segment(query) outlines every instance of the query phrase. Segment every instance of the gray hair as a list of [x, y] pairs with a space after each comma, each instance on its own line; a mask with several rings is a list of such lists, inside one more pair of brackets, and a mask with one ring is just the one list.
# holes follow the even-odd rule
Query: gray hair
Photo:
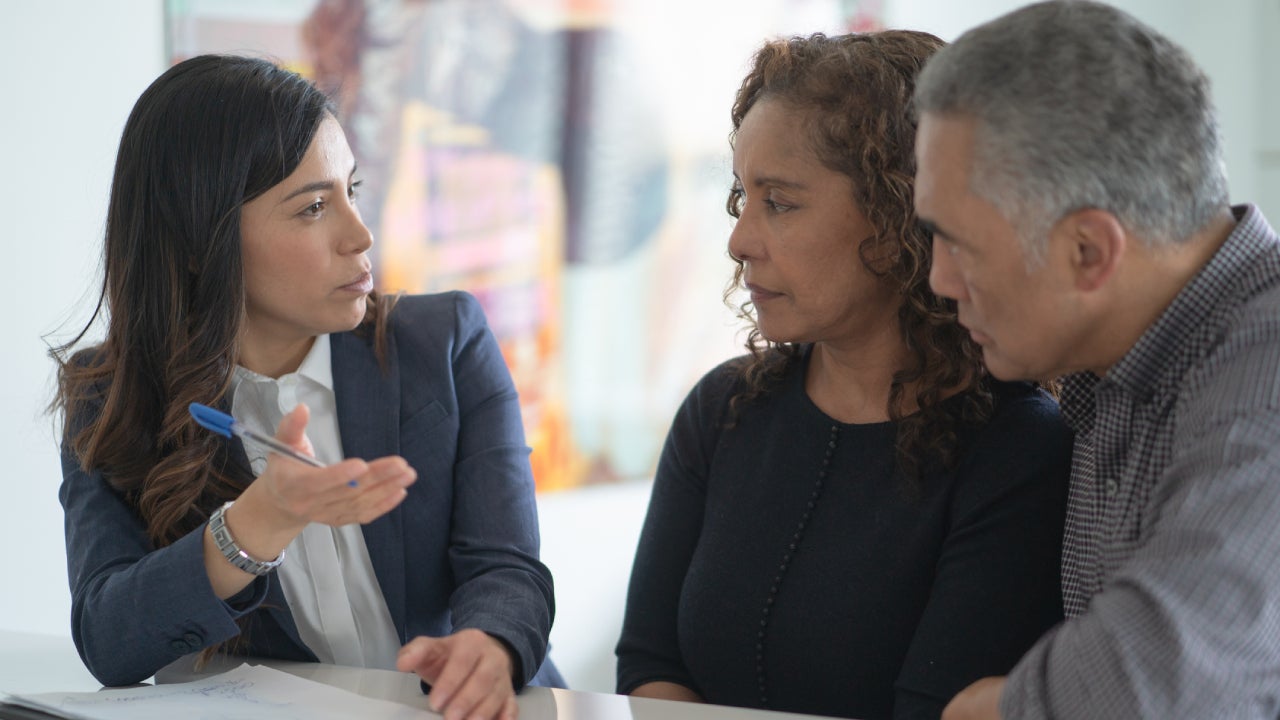
[[977, 121], [970, 189], [994, 205], [1017, 229], [1031, 261], [1043, 260], [1051, 225], [1075, 210], [1094, 208], [1108, 211], [1147, 245], [1175, 244], [1191, 237], [1227, 205], [1227, 183], [1219, 130], [1206, 76], [1183, 49], [1126, 13], [1101, 3], [1078, 0], [1052, 0], [1021, 8], [966, 33], [927, 62], [914, 91], [917, 113], [972, 118]]

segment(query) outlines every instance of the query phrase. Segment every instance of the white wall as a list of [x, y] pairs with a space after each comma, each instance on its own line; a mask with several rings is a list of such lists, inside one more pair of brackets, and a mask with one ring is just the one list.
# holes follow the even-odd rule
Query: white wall
[[1275, 70], [1280, 67], [1280, 47], [1275, 42], [1274, 32], [1280, 27], [1280, 2], [1268, 2], [1264, 0], [1255, 0], [1262, 5], [1253, 33], [1258, 77], [1255, 84], [1259, 105], [1254, 116], [1254, 137], [1257, 141], [1258, 173], [1258, 193], [1259, 203], [1265, 210], [1270, 209], [1269, 217], [1273, 218], [1273, 222], [1280, 222], [1276, 215], [1280, 210], [1280, 134], [1273, 130], [1275, 118], [1280, 117], [1280, 75]]
[[544, 494], [539, 500], [539, 516], [542, 535], [542, 558], [554, 575], [556, 595], [556, 621], [550, 637], [552, 658], [573, 689], [613, 693], [616, 681], [616, 659], [612, 653], [620, 634], [628, 580], [637, 540], [647, 506], [651, 482], [630, 482], [617, 485], [602, 485], [572, 491]]
[[52, 394], [52, 367], [41, 336], [55, 330], [96, 293], [96, 272], [115, 148], [125, 120], [136, 97], [164, 67], [162, 5], [159, 0], [52, 2], [31, 0], [5, 4], [0, 31], [0, 155], [6, 166], [0, 174], [0, 204], [5, 222], [4, 243], [12, 252], [6, 279], [0, 283], [0, 307], [9, 307], [11, 320], [0, 364], [0, 454], [6, 465], [0, 490], [0, 546], [3, 550], [3, 587], [0, 591], [0, 629], [67, 634], [69, 607], [60, 510], [56, 495], [61, 476], [52, 422], [42, 411]]
[[[51, 393], [51, 368], [41, 336], [56, 329], [95, 294], [96, 270], [114, 149], [128, 111], [139, 93], [164, 68], [161, 0], [50, 2], [30, 0], [6, 5], [6, 21], [0, 25], [0, 82], [0, 155], [7, 165], [0, 177], [0, 206], [9, 225], [5, 238], [15, 260], [0, 290], [15, 322], [0, 358], [0, 374], [9, 381], [0, 386], [0, 447], [7, 462], [0, 504], [0, 537], [6, 582], [0, 592], [0, 629], [67, 634], [69, 606], [57, 490], [60, 474], [52, 422], [41, 412]], [[1195, 0], [1120, 0], [1121, 5], [1187, 46], [1212, 76], [1226, 134], [1234, 199], [1259, 199], [1275, 221], [1280, 219], [1280, 136], [1268, 131], [1262, 112], [1276, 109], [1276, 52], [1260, 41], [1280, 26], [1280, 10], [1263, 0], [1220, 0], [1207, 9]], [[582, 689], [609, 691], [612, 687], [612, 650], [620, 621], [625, 580], [646, 495], [643, 485], [545, 497], [543, 504], [544, 556], [556, 574], [560, 613], [553, 637], [555, 656], [573, 684]], [[995, 0], [889, 0], [889, 25], [927, 29], [951, 40], [963, 30], [1020, 4]]]

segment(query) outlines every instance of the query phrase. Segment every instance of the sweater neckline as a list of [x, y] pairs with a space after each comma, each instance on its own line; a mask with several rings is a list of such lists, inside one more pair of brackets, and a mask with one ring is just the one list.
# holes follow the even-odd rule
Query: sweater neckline
[[866, 423], [847, 423], [834, 419], [819, 407], [808, 394], [805, 384], [810, 364], [813, 348], [812, 344], [807, 344], [803, 348], [799, 358], [788, 371], [783, 384], [784, 396], [795, 398], [803, 417], [807, 420], [826, 427], [836, 426], [842, 431], [859, 432], [873, 432], [896, 428], [896, 421], [888, 420]]

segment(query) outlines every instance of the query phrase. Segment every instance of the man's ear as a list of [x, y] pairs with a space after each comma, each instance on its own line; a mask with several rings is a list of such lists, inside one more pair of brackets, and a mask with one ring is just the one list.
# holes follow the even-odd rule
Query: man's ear
[[1116, 273], [1124, 257], [1128, 240], [1127, 234], [1117, 218], [1111, 213], [1096, 209], [1085, 209], [1071, 213], [1058, 222], [1055, 230], [1060, 242], [1068, 243], [1068, 250], [1076, 289], [1085, 292], [1097, 290], [1106, 284]]

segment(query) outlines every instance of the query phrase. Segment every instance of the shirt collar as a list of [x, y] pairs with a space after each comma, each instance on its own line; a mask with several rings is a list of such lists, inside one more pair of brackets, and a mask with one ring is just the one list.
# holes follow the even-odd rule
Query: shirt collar
[[1255, 291], [1257, 283], [1265, 280], [1267, 271], [1260, 260], [1267, 252], [1274, 253], [1277, 237], [1258, 209], [1250, 204], [1231, 208], [1238, 224], [1209, 261], [1175, 297], [1174, 301], [1142, 335], [1132, 348], [1102, 377], [1090, 372], [1075, 373], [1064, 378], [1061, 399], [1064, 420], [1076, 433], [1086, 433], [1092, 428], [1097, 391], [1112, 384], [1141, 400], [1149, 399], [1164, 384], [1173, 384], [1195, 358], [1200, 343], [1191, 342], [1195, 335], [1206, 330], [1205, 322], [1242, 293], [1248, 295]]
[[1251, 291], [1255, 288], [1247, 279], [1251, 266], [1260, 265], [1259, 260], [1266, 251], [1274, 252], [1275, 236], [1256, 206], [1246, 205], [1231, 208], [1238, 223], [1221, 246], [1204, 266], [1180, 291], [1169, 306], [1141, 336], [1132, 348], [1107, 372], [1105, 379], [1116, 384], [1139, 399], [1146, 399], [1156, 392], [1162, 381], [1176, 381], [1176, 376], [1188, 366], [1200, 344], [1192, 342], [1194, 336], [1205, 329], [1206, 322], [1243, 290]]
[[332, 359], [330, 349], [330, 337], [327, 333], [316, 337], [311, 349], [303, 360], [297, 371], [298, 374], [331, 391], [333, 390]]
[[[332, 392], [333, 390], [332, 358], [330, 350], [330, 337], [327, 333], [316, 337], [310, 349], [298, 368], [294, 373]], [[257, 373], [237, 364], [234, 370], [236, 385], [245, 380], [256, 382], [276, 382], [277, 380]]]

